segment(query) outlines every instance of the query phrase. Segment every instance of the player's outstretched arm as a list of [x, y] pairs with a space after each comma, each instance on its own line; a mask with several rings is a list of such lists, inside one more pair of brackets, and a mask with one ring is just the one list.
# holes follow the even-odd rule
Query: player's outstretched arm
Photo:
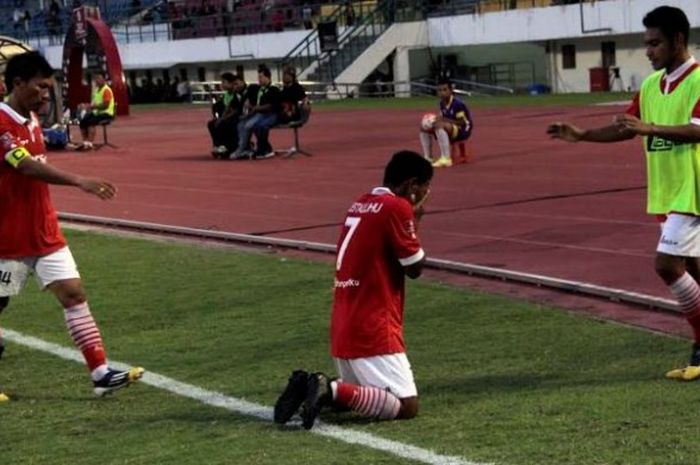
[[631, 115], [622, 115], [616, 119], [617, 125], [621, 128], [633, 132], [637, 135], [658, 137], [670, 141], [684, 143], [696, 143], [700, 142], [700, 125], [694, 124], [690, 124], [674, 126], [661, 126], [642, 122], [641, 120]]
[[104, 200], [110, 199], [114, 197], [116, 193], [116, 188], [110, 183], [106, 181], [98, 179], [84, 177], [67, 172], [52, 166], [27, 157], [17, 164], [16, 168], [21, 174], [39, 179], [50, 184], [61, 185], [75, 186], [88, 193], [94, 194]]
[[562, 122], [558, 122], [549, 125], [547, 129], [547, 134], [553, 139], [560, 139], [569, 142], [580, 142], [578, 141], [605, 143], [618, 142], [628, 140], [634, 138], [636, 134], [632, 131], [617, 124], [591, 129], [583, 129], [569, 123]]

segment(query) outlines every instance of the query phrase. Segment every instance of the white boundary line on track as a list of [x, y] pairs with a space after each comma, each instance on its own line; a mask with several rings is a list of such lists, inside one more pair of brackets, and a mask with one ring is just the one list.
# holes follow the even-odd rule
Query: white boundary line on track
[[[490, 465], [490, 464], [470, 461], [458, 456], [441, 455], [430, 450], [397, 441], [383, 438], [364, 432], [317, 422], [311, 433], [387, 453], [402, 458], [431, 465]], [[205, 389], [154, 373], [146, 372], [143, 378], [140, 382], [201, 403], [265, 421], [272, 421], [272, 408]], [[83, 356], [76, 350], [52, 343], [8, 329], [3, 328], [5, 339], [14, 343], [53, 355], [63, 359], [83, 364]], [[129, 369], [129, 365], [119, 362], [110, 362], [110, 366], [122, 370]]]

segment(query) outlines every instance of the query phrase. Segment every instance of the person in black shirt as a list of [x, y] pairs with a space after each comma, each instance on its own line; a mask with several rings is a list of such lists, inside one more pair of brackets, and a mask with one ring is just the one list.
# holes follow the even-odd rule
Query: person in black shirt
[[[249, 86], [243, 112], [243, 116], [238, 125], [238, 136], [239, 140], [238, 147], [230, 156], [231, 159], [254, 158], [269, 158], [275, 155], [268, 140], [269, 128], [276, 124], [278, 117], [280, 102], [280, 90], [272, 85], [270, 68], [262, 64], [258, 70], [258, 85]], [[252, 132], [256, 133], [257, 147], [255, 152], [251, 151], [250, 138]]]
[[221, 87], [225, 92], [223, 96], [215, 102], [212, 109], [214, 114], [214, 118], [208, 122], [208, 127], [211, 137], [213, 145], [212, 154], [215, 158], [228, 158], [228, 154], [234, 151], [238, 145], [238, 133], [237, 128], [242, 111], [246, 89], [246, 84], [242, 76], [234, 75], [229, 72], [221, 74]]
[[309, 112], [310, 106], [305, 90], [299, 83], [296, 78], [296, 69], [290, 65], [284, 68], [282, 80], [283, 84], [280, 97], [281, 103], [281, 108], [278, 123], [288, 123], [292, 121], [297, 121], [301, 119], [301, 111]]

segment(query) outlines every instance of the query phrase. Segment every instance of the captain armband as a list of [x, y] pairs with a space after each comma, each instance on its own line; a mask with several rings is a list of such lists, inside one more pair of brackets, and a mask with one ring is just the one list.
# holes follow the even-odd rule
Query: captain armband
[[24, 147], [17, 147], [5, 153], [5, 159], [9, 164], [15, 168], [17, 168], [22, 161], [27, 158], [32, 158], [30, 152]]

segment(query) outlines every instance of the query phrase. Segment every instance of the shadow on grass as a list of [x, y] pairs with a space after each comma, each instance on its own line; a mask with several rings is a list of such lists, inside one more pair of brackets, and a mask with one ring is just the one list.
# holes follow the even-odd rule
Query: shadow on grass
[[497, 374], [461, 377], [455, 376], [450, 379], [437, 379], [425, 381], [418, 386], [420, 394], [424, 397], [436, 395], [453, 394], [457, 393], [466, 396], [487, 393], [491, 394], [528, 391], [539, 391], [560, 390], [564, 388], [599, 387], [640, 382], [647, 383], [651, 381], [660, 381], [664, 373], [650, 372], [629, 371], [612, 374], [608, 372], [596, 374], [589, 377], [577, 373], [574, 377], [569, 373], [559, 376], [554, 374], [516, 373], [511, 375], [505, 374]]

